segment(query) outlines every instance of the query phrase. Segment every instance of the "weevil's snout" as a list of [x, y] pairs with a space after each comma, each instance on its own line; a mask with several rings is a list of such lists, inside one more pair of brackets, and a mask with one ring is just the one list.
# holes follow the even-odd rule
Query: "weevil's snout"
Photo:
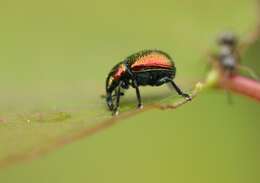
[[108, 108], [112, 111], [114, 107], [111, 93], [108, 93], [106, 99], [107, 104]]

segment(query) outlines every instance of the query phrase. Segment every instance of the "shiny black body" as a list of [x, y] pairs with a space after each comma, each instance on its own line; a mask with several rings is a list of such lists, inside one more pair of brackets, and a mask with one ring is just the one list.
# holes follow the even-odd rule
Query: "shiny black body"
[[136, 81], [139, 86], [144, 86], [148, 85], [153, 86], [159, 86], [165, 83], [165, 78], [173, 79], [175, 74], [175, 72], [169, 69], [170, 70], [163, 69], [159, 69], [157, 70], [145, 70], [141, 72], [134, 72], [136, 76]]
[[[139, 86], [148, 86], [146, 85], [154, 86], [158, 86], [162, 85], [166, 83], [170, 83], [180, 96], [181, 95], [189, 100], [191, 99], [189, 95], [185, 93], [175, 84], [173, 80], [176, 73], [176, 69], [172, 60], [170, 56], [164, 52], [157, 50], [146, 50], [134, 54], [127, 58], [122, 62], [113, 67], [111, 71], [108, 75], [106, 82], [106, 92], [107, 94], [106, 101], [109, 108], [114, 114], [118, 114], [119, 103], [120, 101], [120, 96], [124, 95], [121, 89], [128, 89], [130, 85], [131, 87], [135, 88], [138, 101], [138, 107], [142, 109], [142, 104], [141, 97], [139, 89]], [[141, 68], [137, 70], [133, 70], [132, 65], [137, 63], [136, 62], [142, 57], [153, 53], [160, 54], [169, 60], [169, 66], [164, 68], [158, 66], [152, 68], [148, 65], [141, 65], [140, 64]], [[115, 105], [114, 102], [114, 97], [115, 99]]]

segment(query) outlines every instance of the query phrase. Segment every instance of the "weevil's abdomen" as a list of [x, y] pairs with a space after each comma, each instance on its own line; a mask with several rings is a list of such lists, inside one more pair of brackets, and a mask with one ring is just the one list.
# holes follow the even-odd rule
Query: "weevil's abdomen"
[[148, 70], [155, 69], [168, 69], [170, 70], [174, 68], [174, 63], [169, 55], [164, 52], [157, 50], [144, 50], [146, 51], [141, 51], [127, 58], [130, 65], [130, 67], [133, 72], [138, 71]]
[[157, 70], [151, 69], [152, 70], [140, 71], [139, 71], [135, 73], [137, 77], [136, 78], [138, 85], [146, 86], [147, 85], [154, 86], [158, 86], [163, 85], [166, 81], [163, 79], [168, 78], [173, 79], [174, 77], [174, 72], [172, 70], [166, 69]]
[[157, 50], [145, 50], [132, 55], [132, 56], [128, 57], [126, 62], [130, 68], [133, 73], [135, 73], [138, 85], [145, 85], [158, 86], [164, 84], [163, 79], [165, 78], [169, 78], [173, 79], [175, 77], [176, 69], [173, 61], [169, 55], [164, 52]]

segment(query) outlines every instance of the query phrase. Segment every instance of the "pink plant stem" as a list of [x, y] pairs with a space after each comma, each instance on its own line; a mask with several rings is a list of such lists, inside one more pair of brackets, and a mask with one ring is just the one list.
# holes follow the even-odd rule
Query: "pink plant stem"
[[234, 75], [226, 79], [223, 78], [220, 82], [220, 86], [224, 88], [230, 89], [230, 90], [235, 92], [249, 97], [260, 102], [260, 82], [238, 75]]

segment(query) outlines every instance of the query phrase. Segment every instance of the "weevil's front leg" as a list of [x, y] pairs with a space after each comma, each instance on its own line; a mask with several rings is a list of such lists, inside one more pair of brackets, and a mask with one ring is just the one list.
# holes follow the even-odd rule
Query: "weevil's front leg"
[[136, 81], [134, 79], [133, 83], [134, 81], [134, 86], [136, 90], [136, 94], [138, 101], [138, 108], [142, 109], [143, 107], [141, 99], [140, 90], [139, 92], [139, 87]]
[[170, 81], [172, 85], [179, 95], [183, 96], [184, 97], [188, 100], [191, 100], [191, 97], [187, 94], [182, 91], [175, 83], [174, 81], [170, 79]]
[[141, 99], [140, 90], [139, 92], [139, 88], [137, 85], [136, 89], [136, 93], [138, 101], [138, 108], [142, 109], [143, 107]]
[[116, 94], [116, 101], [115, 108], [113, 110], [113, 115], [118, 115], [119, 113], [118, 109], [119, 109], [120, 98], [121, 94], [120, 90], [121, 88], [121, 83], [120, 83], [117, 89]]

